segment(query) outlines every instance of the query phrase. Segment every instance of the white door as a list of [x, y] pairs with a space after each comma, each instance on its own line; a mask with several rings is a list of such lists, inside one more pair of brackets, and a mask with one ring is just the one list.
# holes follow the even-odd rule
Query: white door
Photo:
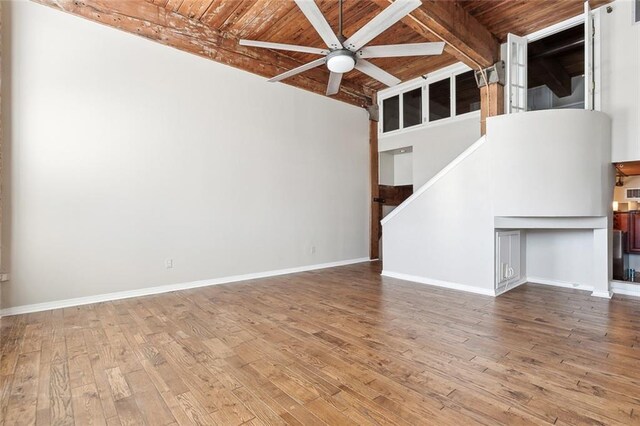
[[496, 284], [495, 288], [496, 294], [500, 294], [506, 291], [507, 286], [509, 279], [509, 269], [510, 245], [510, 235], [503, 233], [496, 233]]
[[525, 112], [527, 109], [527, 39], [509, 33], [507, 37], [507, 67], [505, 87], [506, 87], [506, 113]]
[[510, 267], [509, 274], [510, 272], [509, 282], [507, 286], [508, 289], [520, 279], [521, 271], [521, 251], [520, 232], [518, 231], [511, 234], [510, 239], [510, 248], [509, 263]]
[[521, 280], [521, 266], [520, 262], [521, 254], [521, 250], [520, 231], [500, 231], [496, 233], [496, 259], [495, 292], [497, 296], [513, 288]]
[[592, 110], [594, 109], [595, 78], [594, 67], [594, 31], [593, 16], [588, 1], [584, 1], [584, 16], [585, 20], [584, 24], [585, 36], [584, 50], [585, 58], [585, 72], [584, 76], [585, 98], [585, 109]]

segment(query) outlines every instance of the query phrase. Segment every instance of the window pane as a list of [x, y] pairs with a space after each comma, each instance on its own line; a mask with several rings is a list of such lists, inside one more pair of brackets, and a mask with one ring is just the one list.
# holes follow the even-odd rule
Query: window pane
[[383, 132], [387, 132], [399, 129], [399, 95], [396, 96], [383, 100]]
[[404, 128], [416, 125], [422, 123], [422, 87], [403, 93], [403, 126]]
[[477, 86], [474, 75], [474, 71], [469, 71], [455, 76], [456, 92], [456, 115], [459, 115], [480, 109], [480, 91]]
[[441, 119], [450, 117], [450, 102], [451, 98], [450, 93], [450, 79], [446, 79], [430, 84], [429, 87], [429, 121], [435, 121]]

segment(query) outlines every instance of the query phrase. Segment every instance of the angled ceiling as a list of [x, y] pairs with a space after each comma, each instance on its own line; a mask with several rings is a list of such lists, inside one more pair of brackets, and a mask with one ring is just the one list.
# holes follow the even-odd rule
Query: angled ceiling
[[[311, 54], [277, 51], [241, 46], [237, 43], [240, 38], [319, 47], [325, 47], [321, 39], [293, 1], [285, 0], [33, 0], [40, 3], [154, 40], [158, 42], [266, 77], [271, 77], [319, 57]], [[373, 40], [369, 45], [409, 43], [446, 40], [449, 44], [441, 56], [371, 59], [375, 64], [404, 81], [411, 79], [459, 61], [474, 67], [490, 65], [497, 60], [499, 43], [505, 39], [507, 33], [526, 34], [579, 14], [583, 8], [583, 0], [479, 0], [443, 1], [423, 0], [423, 5]], [[340, 93], [335, 96], [339, 100], [360, 106], [368, 104], [372, 95], [385, 86], [354, 69], [344, 76]], [[388, 6], [392, 0], [344, 0], [344, 34], [348, 37]], [[325, 93], [329, 73], [323, 66], [288, 79], [285, 83], [320, 94]], [[317, 0], [317, 4], [332, 27], [338, 27], [338, 0]], [[602, 4], [608, 0], [591, 0], [592, 8]]]

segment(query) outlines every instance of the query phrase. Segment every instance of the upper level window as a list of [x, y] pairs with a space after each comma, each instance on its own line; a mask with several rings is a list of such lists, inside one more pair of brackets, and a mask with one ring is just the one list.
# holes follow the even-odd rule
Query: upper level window
[[403, 127], [405, 128], [420, 124], [422, 123], [422, 87], [406, 92], [402, 94], [403, 102]]
[[480, 109], [480, 91], [475, 80], [474, 71], [469, 71], [455, 76], [456, 110], [456, 115], [462, 114], [478, 110]]
[[400, 114], [399, 109], [399, 95], [398, 95], [388, 98], [383, 101], [383, 132], [387, 132], [399, 129], [399, 118]]
[[472, 112], [480, 109], [480, 91], [476, 84], [474, 72], [464, 65], [460, 64], [423, 79], [417, 79], [411, 84], [407, 84], [403, 87], [384, 90], [379, 93], [381, 118], [379, 129], [381, 133], [396, 132]]
[[446, 79], [435, 82], [429, 85], [429, 120], [430, 122], [450, 117], [451, 115], [451, 96], [450, 79]]

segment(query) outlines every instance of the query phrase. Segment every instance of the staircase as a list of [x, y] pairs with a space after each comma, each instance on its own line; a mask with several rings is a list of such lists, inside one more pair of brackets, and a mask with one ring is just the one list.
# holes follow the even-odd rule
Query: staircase
[[495, 232], [499, 229], [592, 229], [594, 234], [593, 290], [600, 293], [608, 291], [608, 237], [600, 235], [607, 230], [613, 187], [613, 169], [611, 165], [610, 120], [606, 114], [585, 110], [549, 110], [499, 116], [488, 120], [487, 133], [446, 166], [383, 220], [383, 275], [487, 295], [495, 295]]

